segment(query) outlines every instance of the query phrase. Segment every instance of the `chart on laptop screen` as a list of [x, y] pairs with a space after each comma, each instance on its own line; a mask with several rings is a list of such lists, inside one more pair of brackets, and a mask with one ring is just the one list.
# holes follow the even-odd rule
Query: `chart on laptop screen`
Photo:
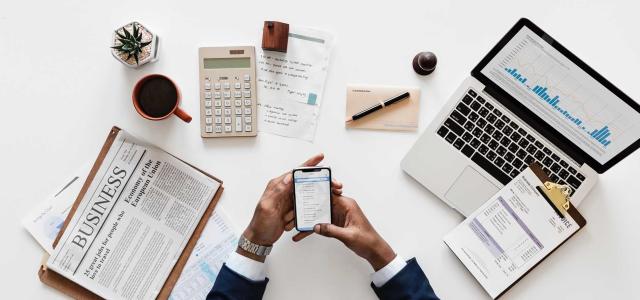
[[603, 164], [626, 148], [640, 137], [640, 115], [622, 100], [594, 79], [528, 28], [524, 26], [499, 52], [483, 69], [482, 73], [521, 102], [527, 107], [595, 159]]

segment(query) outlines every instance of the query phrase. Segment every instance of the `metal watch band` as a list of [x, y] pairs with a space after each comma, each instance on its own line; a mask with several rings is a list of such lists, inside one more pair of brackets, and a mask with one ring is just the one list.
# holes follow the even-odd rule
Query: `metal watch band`
[[269, 255], [273, 247], [271, 246], [265, 246], [256, 244], [252, 242], [247, 239], [242, 235], [241, 235], [238, 242], [238, 246], [242, 249], [253, 254], [260, 256], [265, 256]]

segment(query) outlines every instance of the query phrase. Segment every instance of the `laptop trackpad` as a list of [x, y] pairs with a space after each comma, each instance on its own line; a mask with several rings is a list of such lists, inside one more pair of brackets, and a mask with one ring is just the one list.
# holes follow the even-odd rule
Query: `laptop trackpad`
[[471, 167], [467, 166], [445, 195], [446, 199], [456, 207], [463, 215], [467, 216], [478, 208], [499, 191], [500, 189]]

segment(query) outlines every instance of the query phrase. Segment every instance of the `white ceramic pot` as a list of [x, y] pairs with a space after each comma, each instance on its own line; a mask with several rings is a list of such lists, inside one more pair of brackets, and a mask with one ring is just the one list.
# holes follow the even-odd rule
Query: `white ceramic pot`
[[133, 31], [133, 25], [135, 24], [142, 35], [141, 43], [152, 41], [151, 43], [142, 48], [142, 52], [138, 55], [138, 63], [136, 63], [135, 58], [132, 56], [127, 59], [128, 55], [115, 49], [111, 48], [111, 52], [114, 57], [115, 58], [126, 66], [133, 68], [137, 68], [148, 63], [153, 62], [158, 60], [158, 44], [159, 40], [157, 35], [149, 30], [148, 28], [138, 22], [134, 21], [116, 29], [113, 34], [111, 46], [117, 46], [122, 44], [118, 39], [116, 32], [118, 32], [123, 35], [125, 29], [132, 33]]

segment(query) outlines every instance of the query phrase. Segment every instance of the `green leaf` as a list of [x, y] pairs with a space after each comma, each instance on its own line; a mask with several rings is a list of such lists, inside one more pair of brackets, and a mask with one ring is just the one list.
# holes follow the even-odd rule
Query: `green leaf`
[[125, 39], [125, 36], [120, 33], [119, 30], [116, 30], [115, 32], [118, 37], [122, 39]]
[[117, 50], [123, 51], [122, 46], [123, 45], [118, 45], [120, 46], [113, 46], [110, 48]]
[[127, 29], [123, 27], [123, 30], [127, 39], [130, 39], [131, 37], [131, 35]]
[[138, 28], [135, 22], [134, 22], [132, 26], [133, 28], [133, 36], [136, 37], [138, 36]]
[[147, 42], [144, 42], [140, 44], [140, 48], [143, 48], [152, 43], [151, 42], [151, 41]]
[[131, 53], [128, 53], [128, 55], [126, 59], [124, 60], [128, 61], [132, 55]]
[[139, 61], [138, 56], [137, 54], [134, 54], [135, 62], [136, 60], [136, 65], [139, 65]]

